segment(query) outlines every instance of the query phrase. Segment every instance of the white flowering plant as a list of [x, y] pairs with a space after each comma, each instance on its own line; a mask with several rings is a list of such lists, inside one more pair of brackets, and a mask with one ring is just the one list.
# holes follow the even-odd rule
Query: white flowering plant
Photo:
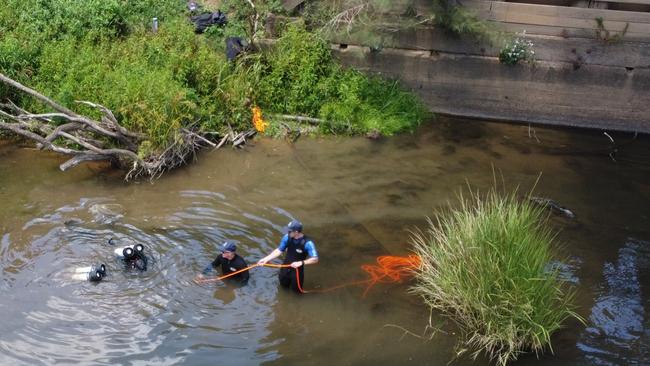
[[514, 65], [521, 61], [533, 62], [535, 53], [533, 49], [533, 42], [525, 38], [525, 31], [504, 45], [499, 54], [499, 61], [508, 65]]

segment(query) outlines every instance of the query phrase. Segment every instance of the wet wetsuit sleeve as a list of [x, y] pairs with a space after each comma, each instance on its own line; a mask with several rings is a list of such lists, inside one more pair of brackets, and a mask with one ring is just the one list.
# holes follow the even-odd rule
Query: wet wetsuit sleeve
[[280, 244], [278, 248], [281, 252], [284, 252], [286, 250], [288, 243], [288, 234], [285, 234], [281, 240]]
[[213, 262], [212, 262], [207, 266], [206, 266], [202, 272], [202, 274], [206, 275], [212, 272], [213, 269], [218, 267], [221, 263], [222, 256], [221, 254], [217, 256]]
[[305, 249], [307, 250], [308, 256], [309, 257], [318, 257], [318, 254], [316, 250], [315, 244], [310, 239], [305, 245]]

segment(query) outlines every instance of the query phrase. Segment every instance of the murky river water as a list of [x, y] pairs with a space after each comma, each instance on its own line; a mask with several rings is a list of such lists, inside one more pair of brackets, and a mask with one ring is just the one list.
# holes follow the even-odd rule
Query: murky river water
[[[577, 284], [580, 313], [589, 321], [587, 326], [574, 322], [554, 337], [555, 356], [524, 356], [517, 365], [577, 364], [650, 364], [650, 138], [616, 134], [617, 152], [604, 134], [441, 119], [415, 133], [374, 141], [363, 138], [300, 139], [295, 145], [263, 138], [244, 151], [223, 150], [200, 154], [198, 161], [155, 182], [123, 183], [117, 174], [98, 166], [84, 166], [63, 174], [57, 170], [62, 158], [6, 144], [0, 145], [0, 364], [239, 364], [444, 365], [454, 357], [454, 329], [435, 313], [430, 320], [442, 330], [431, 339], [416, 338], [403, 330], [422, 335], [431, 315], [418, 297], [408, 294], [408, 284], [377, 284], [362, 298], [363, 288], [349, 287], [326, 293], [298, 296], [278, 288], [275, 269], [253, 268], [249, 285], [238, 289], [224, 284], [196, 285], [191, 279], [218, 254], [217, 245], [227, 238], [237, 242], [241, 256], [253, 263], [277, 246], [282, 228], [291, 218], [299, 218], [317, 245], [322, 263], [307, 268], [305, 289], [322, 288], [366, 278], [359, 266], [374, 262], [377, 255], [403, 255], [409, 253], [409, 230], [426, 227], [426, 217], [455, 199], [457, 192], [466, 185], [485, 190], [493, 184], [493, 168], [510, 185], [529, 189], [542, 172], [535, 194], [553, 199], [577, 214], [577, 220], [553, 219], [569, 260], [563, 265], [567, 279]], [[113, 256], [109, 238], [124, 244], [143, 243], [154, 261], [145, 274], [125, 272]], [[72, 279], [71, 269], [99, 262], [107, 263], [111, 275], [99, 285]], [[456, 364], [487, 364], [487, 360], [460, 360]]]

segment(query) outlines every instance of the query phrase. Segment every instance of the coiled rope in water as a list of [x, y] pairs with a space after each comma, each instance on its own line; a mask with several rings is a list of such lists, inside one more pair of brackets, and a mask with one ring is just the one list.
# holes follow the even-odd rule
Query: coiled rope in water
[[[367, 273], [370, 278], [363, 280], [345, 283], [340, 285], [323, 289], [317, 289], [306, 291], [302, 288], [300, 281], [298, 268], [295, 268], [296, 278], [298, 288], [301, 293], [320, 293], [327, 292], [345, 287], [357, 285], [367, 285], [362, 296], [365, 297], [370, 289], [378, 283], [400, 283], [406, 278], [410, 277], [415, 269], [420, 266], [421, 260], [419, 256], [415, 255], [410, 255], [405, 257], [395, 256], [381, 256], [377, 258], [377, 264], [364, 264], [360, 268]], [[200, 284], [214, 282], [223, 280], [230, 277], [257, 267], [290, 268], [291, 266], [287, 264], [283, 265], [266, 263], [267, 264], [255, 264], [231, 273], [219, 277], [206, 279], [198, 279], [194, 281]]]
[[400, 283], [406, 278], [412, 276], [414, 270], [420, 266], [421, 260], [419, 256], [415, 255], [410, 255], [405, 257], [393, 256], [381, 256], [377, 258], [377, 265], [362, 265], [361, 267], [370, 277], [369, 282], [362, 296], [365, 297], [371, 287], [378, 283]]

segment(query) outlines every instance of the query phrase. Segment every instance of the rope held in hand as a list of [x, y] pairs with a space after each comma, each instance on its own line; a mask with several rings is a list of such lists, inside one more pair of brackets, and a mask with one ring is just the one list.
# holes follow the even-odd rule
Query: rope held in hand
[[[340, 285], [328, 288], [304, 291], [300, 282], [298, 268], [295, 268], [296, 278], [298, 288], [301, 293], [319, 293], [327, 292], [345, 287], [356, 285], [366, 285], [363, 295], [364, 298], [370, 289], [377, 283], [401, 283], [403, 279], [412, 275], [413, 271], [420, 266], [421, 260], [419, 256], [415, 255], [410, 255], [405, 257], [393, 256], [378, 256], [376, 265], [365, 264], [360, 267], [369, 275], [369, 279], [345, 283]], [[220, 281], [243, 272], [248, 271], [256, 267], [291, 268], [288, 264], [281, 265], [277, 264], [265, 263], [267, 264], [255, 264], [231, 273], [219, 277], [206, 279], [199, 279], [194, 281], [201, 284]]]

